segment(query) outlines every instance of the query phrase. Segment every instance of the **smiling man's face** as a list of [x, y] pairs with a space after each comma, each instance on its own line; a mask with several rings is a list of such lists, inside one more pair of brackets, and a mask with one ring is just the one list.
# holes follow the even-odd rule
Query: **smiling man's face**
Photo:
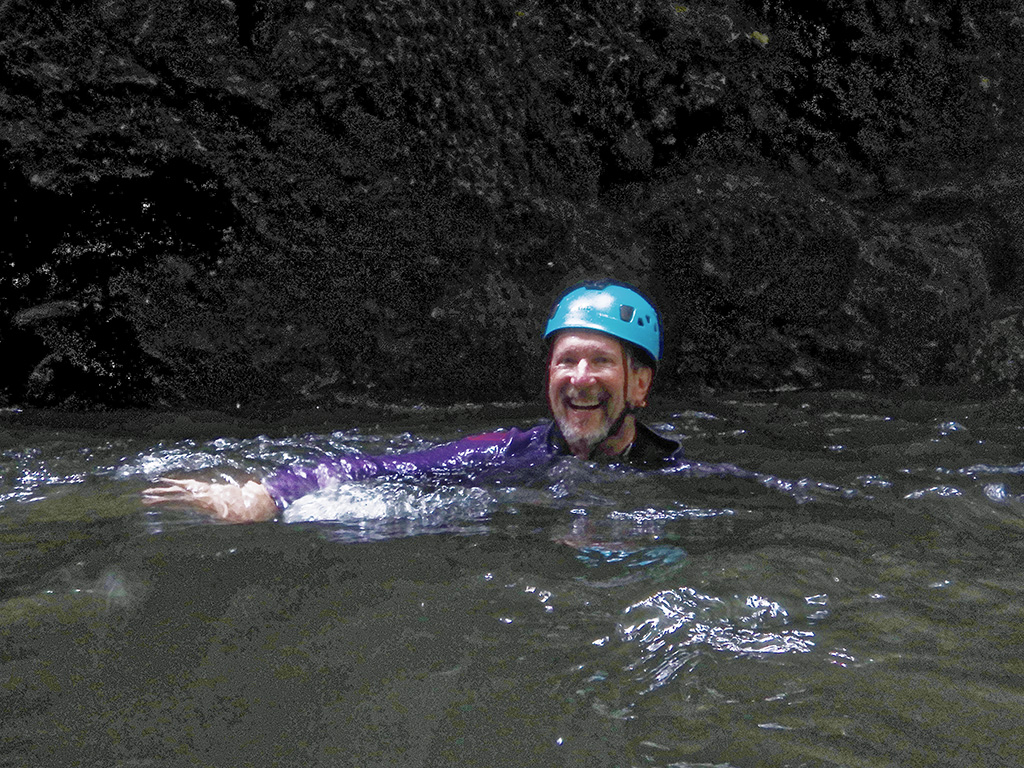
[[548, 370], [547, 397], [552, 414], [573, 453], [582, 458], [590, 457], [596, 450], [607, 455], [617, 455], [632, 443], [635, 432], [635, 417], [625, 412], [628, 406], [638, 406], [644, 403], [652, 379], [652, 370], [646, 367], [632, 368], [619, 341], [603, 333], [584, 330], [566, 330], [558, 334], [552, 347]]

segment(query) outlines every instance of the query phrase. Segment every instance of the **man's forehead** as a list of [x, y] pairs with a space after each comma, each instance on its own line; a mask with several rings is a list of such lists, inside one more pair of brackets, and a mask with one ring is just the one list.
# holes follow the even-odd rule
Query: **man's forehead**
[[622, 350], [621, 342], [617, 339], [601, 332], [583, 329], [566, 329], [558, 332], [553, 347], [553, 351], [561, 351], [570, 349], [577, 350], [588, 350], [613, 351], [621, 354]]

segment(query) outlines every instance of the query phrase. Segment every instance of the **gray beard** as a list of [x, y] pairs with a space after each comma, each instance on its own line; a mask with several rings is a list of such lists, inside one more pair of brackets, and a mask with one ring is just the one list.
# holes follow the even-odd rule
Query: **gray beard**
[[610, 428], [613, 424], [609, 424], [597, 430], [589, 431], [578, 430], [568, 425], [559, 425], [563, 436], [568, 444], [574, 448], [580, 445], [585, 446], [588, 455], [592, 454], [594, 450], [610, 436]]
[[606, 422], [604, 426], [591, 432], [585, 432], [566, 425], [558, 424], [563, 436], [572, 449], [581, 445], [585, 447], [587, 456], [591, 457], [598, 446], [621, 430], [624, 420], [633, 410], [627, 405], [615, 419]]

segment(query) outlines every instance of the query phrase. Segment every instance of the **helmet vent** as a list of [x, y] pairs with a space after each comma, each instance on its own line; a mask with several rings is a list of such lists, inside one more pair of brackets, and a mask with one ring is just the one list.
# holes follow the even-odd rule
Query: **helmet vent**
[[[620, 319], [624, 322], [631, 322], [635, 314], [635, 310], [633, 307], [626, 305], [620, 305], [619, 311]], [[642, 320], [640, 324], [642, 325]]]

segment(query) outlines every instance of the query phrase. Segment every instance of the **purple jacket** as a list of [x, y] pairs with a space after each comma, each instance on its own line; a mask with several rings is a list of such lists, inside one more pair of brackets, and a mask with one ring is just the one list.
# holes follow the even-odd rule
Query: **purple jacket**
[[[279, 470], [261, 482], [281, 509], [303, 496], [348, 481], [384, 476], [403, 476], [426, 477], [462, 476], [483, 470], [519, 470], [545, 466], [558, 457], [571, 454], [556, 424], [544, 423], [525, 431], [516, 428], [471, 436], [422, 451], [391, 455], [373, 456], [357, 453], [327, 458], [312, 467], [294, 466]], [[682, 448], [678, 442], [661, 436], [638, 422], [634, 443], [621, 458], [623, 463], [637, 468], [650, 469], [677, 466], [682, 462]]]

